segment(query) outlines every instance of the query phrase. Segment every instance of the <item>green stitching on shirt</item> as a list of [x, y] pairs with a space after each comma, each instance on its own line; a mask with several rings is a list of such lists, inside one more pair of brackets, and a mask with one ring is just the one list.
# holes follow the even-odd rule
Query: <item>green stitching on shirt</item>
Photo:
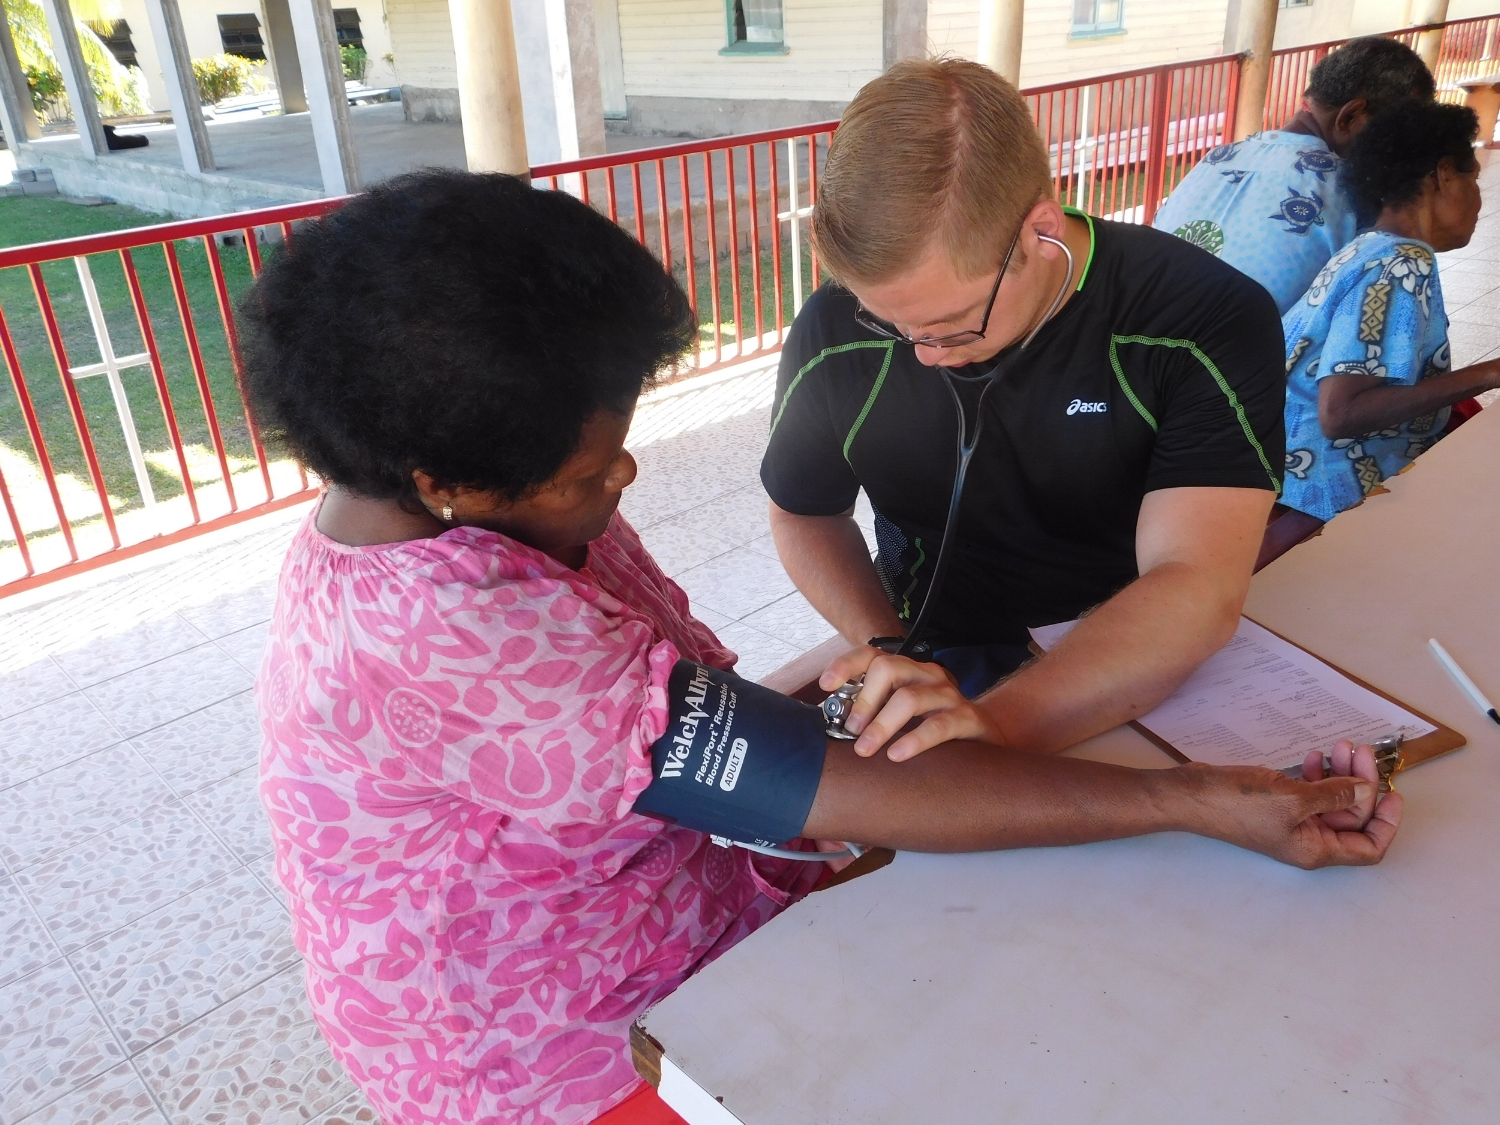
[[893, 342], [884, 340], [868, 340], [853, 342], [824, 349], [801, 368], [788, 386], [772, 423], [771, 432], [773, 436], [789, 402], [790, 398], [805, 374], [828, 356], [862, 348], [884, 348], [888, 351], [886, 366], [890, 361], [889, 351], [893, 348]]
[[912, 580], [903, 595], [903, 605], [900, 616], [903, 621], [909, 621], [911, 617], [911, 607], [910, 598], [918, 583], [918, 572], [925, 560], [925, 553], [920, 536], [914, 540], [918, 551], [918, 557], [910, 569]]
[[893, 347], [887, 346], [885, 358], [876, 380], [861, 410], [847, 436], [842, 450], [845, 461], [849, 462], [850, 449], [856, 436], [873, 407], [882, 387], [892, 361]]
[[[1213, 361], [1192, 340], [1111, 335], [1111, 356], [1117, 376], [1132, 402], [1136, 402], [1125, 381], [1115, 354], [1115, 344], [1120, 343], [1133, 343], [1171, 347], [1186, 348], [1211, 375], [1231, 406], [1247, 439], [1255, 451], [1272, 484], [1276, 495], [1282, 495], [1282, 486], [1250, 424], [1241, 403]], [[1137, 402], [1136, 406], [1150, 422], [1150, 417]]]
[[1158, 431], [1158, 422], [1137, 397], [1126, 378], [1119, 360], [1116, 346], [1118, 342], [1127, 341], [1127, 337], [1112, 336], [1109, 351], [1110, 362], [1118, 382], [1129, 401], [1154, 432]]
[[1081, 218], [1086, 222], [1090, 235], [1090, 245], [1089, 254], [1074, 291], [1081, 291], [1089, 273], [1094, 259], [1097, 243], [1093, 218], [1085, 212], [1073, 207], [1064, 205], [1063, 209], [1065, 213]]

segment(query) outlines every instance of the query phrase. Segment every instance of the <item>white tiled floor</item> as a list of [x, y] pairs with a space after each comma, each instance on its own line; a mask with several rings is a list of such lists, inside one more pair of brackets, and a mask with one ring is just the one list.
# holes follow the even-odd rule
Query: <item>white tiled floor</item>
[[[75, 587], [0, 603], [0, 1125], [208, 1122], [318, 1125], [375, 1119], [330, 1055], [307, 1011], [256, 789], [257, 735], [250, 687], [264, 640], [278, 563], [301, 512], [289, 512], [212, 541], [198, 540], [100, 573]], [[699, 616], [741, 655], [741, 673], [758, 678], [833, 633], [785, 578], [769, 536], [757, 469], [768, 425], [775, 376], [769, 369], [700, 379], [657, 393], [638, 412], [631, 441], [642, 470], [623, 507], [661, 563], [688, 590]], [[1442, 258], [1441, 273], [1457, 367], [1500, 354], [1500, 168], [1497, 159], [1483, 177], [1491, 198], [1473, 244]], [[859, 518], [869, 536], [872, 515], [862, 503]]]

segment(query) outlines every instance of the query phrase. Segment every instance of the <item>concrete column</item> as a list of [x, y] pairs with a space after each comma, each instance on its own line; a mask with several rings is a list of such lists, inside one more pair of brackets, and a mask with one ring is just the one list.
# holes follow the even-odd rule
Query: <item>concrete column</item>
[[263, 25], [265, 32], [263, 37], [284, 113], [308, 112], [308, 105], [288, 0], [263, 0]]
[[605, 146], [600, 57], [593, 2], [589, 0], [547, 0], [549, 51], [553, 68], [559, 135], [567, 134], [571, 123], [576, 158], [604, 154]]
[[490, 171], [529, 176], [529, 164], [511, 1], [507, 0], [448, 0], [456, 56], [461, 112], [468, 169], [475, 171]]
[[19, 143], [41, 136], [41, 128], [34, 111], [28, 86], [10, 32], [4, 2], [0, 0], [0, 108], [3, 112], [3, 128], [7, 145], [15, 152]]
[[[1412, 0], [1410, 26], [1418, 26], [1445, 22], [1450, 0]], [[1440, 56], [1443, 39], [1443, 29], [1420, 33], [1415, 49], [1429, 69], [1435, 73]]]
[[1020, 77], [1024, 6], [1023, 0], [980, 0], [979, 25], [978, 61], [996, 71], [1017, 87], [1020, 83]]
[[190, 54], [177, 0], [145, 0], [151, 34], [157, 48], [183, 166], [191, 174], [198, 175], [216, 169], [202, 110], [197, 84], [192, 71]]
[[78, 133], [81, 151], [87, 158], [96, 159], [108, 151], [93, 89], [81, 50], [75, 21], [69, 0], [41, 0], [47, 18], [54, 51], [66, 87]]
[[357, 192], [361, 185], [343, 74], [338, 50], [330, 0], [290, 0], [290, 13], [325, 193], [331, 196]]
[[1237, 32], [1232, 50], [1240, 53], [1237, 111], [1233, 131], [1233, 139], [1238, 140], [1263, 130], [1278, 9], [1278, 0], [1241, 0]]
[[618, 9], [618, 0], [593, 0], [602, 110], [605, 120], [628, 119], [628, 106], [624, 79], [623, 48]]
[[[887, 69], [897, 61], [910, 58], [925, 58], [928, 52], [928, 0], [883, 0], [883, 69]], [[1019, 74], [1019, 60], [1016, 69]]]

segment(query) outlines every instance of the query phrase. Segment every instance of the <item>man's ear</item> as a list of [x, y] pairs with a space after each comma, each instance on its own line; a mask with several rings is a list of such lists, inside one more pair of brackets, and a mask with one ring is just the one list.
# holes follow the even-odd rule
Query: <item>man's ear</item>
[[1355, 98], [1343, 104], [1335, 115], [1334, 126], [1336, 131], [1350, 138], [1361, 129], [1369, 115], [1367, 98]]

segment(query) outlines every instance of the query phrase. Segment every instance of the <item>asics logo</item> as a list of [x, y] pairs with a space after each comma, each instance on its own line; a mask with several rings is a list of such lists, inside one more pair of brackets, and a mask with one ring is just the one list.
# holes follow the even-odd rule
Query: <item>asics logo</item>
[[1079, 399], [1073, 399], [1066, 410], [1066, 414], [1070, 416], [1080, 413], [1104, 413], [1107, 409], [1107, 402], [1086, 402]]

